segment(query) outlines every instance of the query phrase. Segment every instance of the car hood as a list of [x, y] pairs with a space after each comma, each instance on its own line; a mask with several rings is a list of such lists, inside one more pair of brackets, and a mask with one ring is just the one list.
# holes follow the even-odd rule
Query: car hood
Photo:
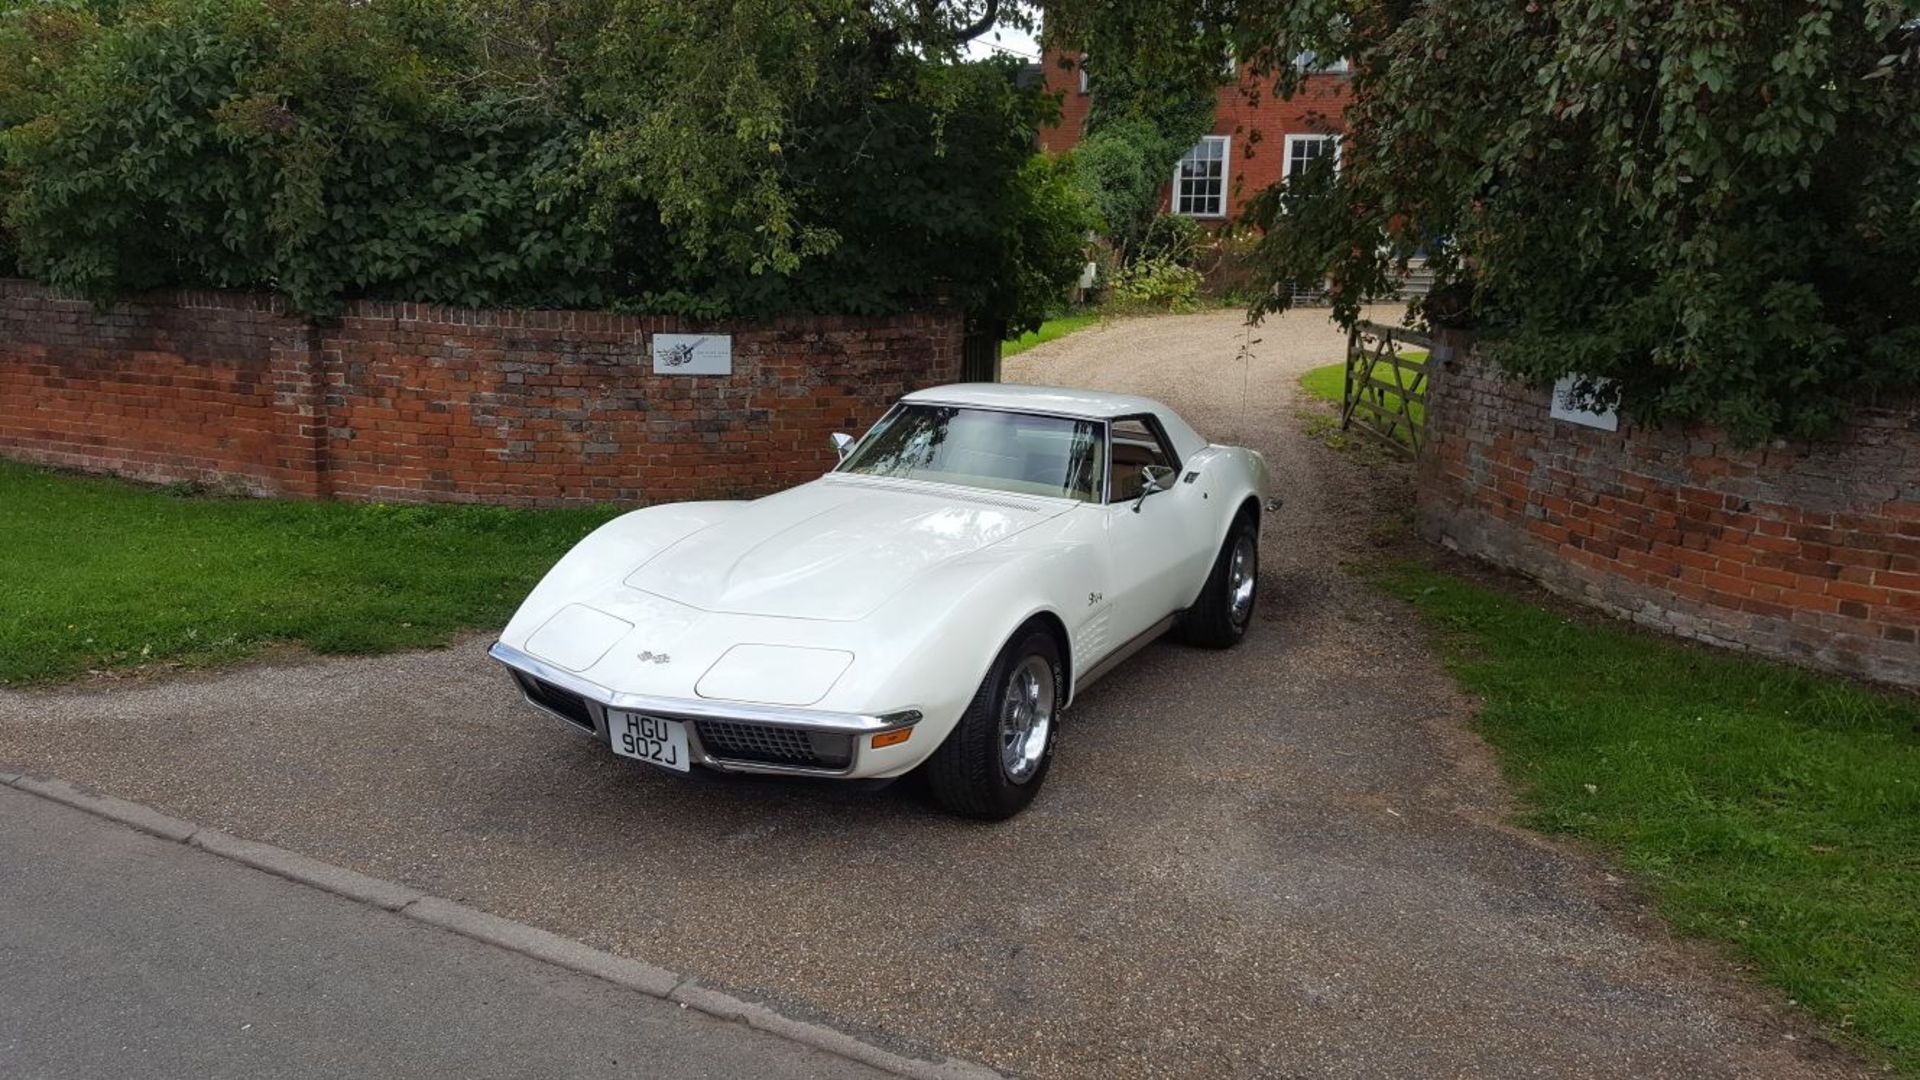
[[691, 533], [655, 554], [627, 577], [626, 585], [708, 612], [844, 621], [860, 620], [935, 567], [999, 543], [1072, 508], [1070, 503], [935, 485], [833, 476], [746, 504], [723, 521]]

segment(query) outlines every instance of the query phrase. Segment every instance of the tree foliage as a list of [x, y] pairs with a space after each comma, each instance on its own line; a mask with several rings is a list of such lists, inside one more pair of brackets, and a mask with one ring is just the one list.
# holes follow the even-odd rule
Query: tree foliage
[[[1079, 268], [1077, 238], [1086, 218], [1061, 167], [1033, 161], [1032, 133], [1054, 104], [1017, 84], [1011, 62], [960, 63], [956, 50], [981, 13], [962, 4], [660, 0], [137, 0], [117, 10], [58, 7], [59, 0], [0, 0], [0, 197], [23, 270], [99, 298], [162, 285], [275, 288], [306, 311], [329, 312], [350, 296], [373, 296], [485, 306], [619, 306], [702, 315], [894, 311], [948, 298], [987, 318], [1034, 325]], [[19, 66], [15, 60], [45, 56], [59, 43], [58, 63]]]
[[1177, 162], [1212, 128], [1221, 68], [1165, 70], [1142, 64], [1129, 40], [1100, 32], [1098, 26], [1088, 35], [1082, 60], [1094, 89], [1084, 137], [1074, 150], [1082, 188], [1106, 238], [1122, 262], [1129, 260], [1144, 237], [1164, 201], [1162, 193]]
[[1208, 45], [1228, 47], [1287, 92], [1302, 78], [1293, 62], [1301, 53], [1352, 58], [1354, 96], [1340, 171], [1322, 164], [1258, 201], [1250, 216], [1267, 231], [1262, 252], [1275, 288], [1261, 308], [1283, 308], [1294, 285], [1332, 279], [1338, 315], [1351, 321], [1363, 301], [1391, 293], [1397, 270], [1416, 252], [1429, 255], [1439, 283], [1428, 317], [1476, 326], [1486, 351], [1511, 370], [1538, 379], [1573, 373], [1612, 380], [1611, 395], [1633, 416], [1714, 422], [1748, 439], [1822, 431], [1875, 391], [1909, 393], [1920, 378], [1920, 5], [1911, 0], [1806, 0], [1774, 5], [1658, 0], [1436, 0], [1379, 4], [1354, 0], [1067, 0], [1056, 30], [1065, 39], [1093, 24], [1141, 37], [1141, 51], [1174, 68], [1204, 63]]
[[[79, 3], [49, 3], [15, 7], [0, 1], [0, 134], [36, 118], [46, 107], [59, 72], [91, 41], [99, 26], [95, 11]], [[19, 184], [16, 174], [9, 167], [4, 153], [0, 153], [0, 273], [15, 272], [17, 250], [3, 214]]]
[[277, 288], [308, 310], [322, 310], [346, 295], [400, 295], [426, 300], [486, 299], [537, 281], [541, 297], [574, 304], [596, 300], [609, 252], [565, 187], [565, 169], [583, 146], [584, 131], [540, 103], [516, 102], [485, 86], [458, 93], [462, 28], [454, 14], [372, 5], [189, 0], [136, 7], [108, 26], [59, 73], [45, 110], [8, 132], [6, 148], [17, 184], [8, 212], [26, 269], [48, 280], [98, 297], [169, 284]]

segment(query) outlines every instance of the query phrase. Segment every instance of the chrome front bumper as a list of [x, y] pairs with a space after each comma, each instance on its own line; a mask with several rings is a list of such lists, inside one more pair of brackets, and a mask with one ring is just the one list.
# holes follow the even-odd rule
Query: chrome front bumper
[[[884, 714], [853, 714], [786, 707], [651, 696], [614, 691], [497, 641], [490, 647], [488, 655], [508, 668], [526, 703], [566, 723], [576, 731], [596, 737], [604, 745], [609, 745], [608, 711], [634, 712], [687, 723], [689, 754], [694, 762], [720, 771], [787, 775], [846, 776], [856, 769], [868, 735], [914, 726], [923, 716], [913, 709]], [[813, 746], [845, 742], [846, 762], [838, 766], [787, 763], [726, 756], [726, 744], [737, 746], [752, 743], [796, 745], [800, 739]], [[577, 698], [584, 709], [575, 713], [570, 701], [549, 695], [541, 684]], [[715, 752], [702, 737], [702, 723], [715, 725]], [[764, 738], [740, 738], [742, 727], [767, 730]]]

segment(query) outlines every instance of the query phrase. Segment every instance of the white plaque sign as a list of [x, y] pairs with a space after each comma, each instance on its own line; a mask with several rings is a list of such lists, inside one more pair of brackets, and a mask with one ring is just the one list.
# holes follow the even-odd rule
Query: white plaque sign
[[[1613, 408], [1598, 412], [1581, 407], [1574, 402], [1575, 386], [1584, 380], [1581, 376], [1570, 375], [1560, 378], [1555, 384], [1550, 411], [1551, 418], [1609, 431], [1618, 431], [1618, 414]], [[1609, 379], [1586, 380], [1602, 391], [1611, 384]]]
[[667, 375], [729, 375], [731, 371], [731, 336], [727, 334], [660, 334], [653, 335], [652, 350], [653, 373]]

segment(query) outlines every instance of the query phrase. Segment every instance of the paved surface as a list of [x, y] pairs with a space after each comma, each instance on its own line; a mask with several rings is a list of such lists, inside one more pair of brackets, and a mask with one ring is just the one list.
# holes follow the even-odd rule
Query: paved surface
[[988, 826], [940, 817], [906, 786], [865, 793], [823, 783], [685, 780], [630, 765], [516, 703], [475, 639], [451, 650], [368, 660], [277, 662], [211, 676], [0, 695], [0, 765], [64, 776], [237, 833], [387, 877], [677, 970], [910, 1053], [937, 1051], [1036, 1076], [1815, 1076], [1851, 1073], [1853, 1063], [1809, 1037], [1785, 1009], [1669, 939], [1633, 894], [1595, 862], [1503, 825], [1505, 789], [1465, 724], [1470, 715], [1401, 610], [1337, 570], [1338, 559], [1368, 542], [1367, 486], [1353, 464], [1299, 433], [1296, 374], [1338, 357], [1343, 339], [1317, 312], [1298, 312], [1248, 333], [1227, 312], [1129, 323], [1080, 332], [1011, 360], [1009, 378], [1148, 392], [1172, 402], [1206, 434], [1266, 451], [1289, 505], [1264, 533], [1259, 623], [1241, 648], [1222, 654], [1157, 644], [1092, 690], [1070, 716], [1046, 793], [1016, 821]]
[[11, 1078], [156, 1077], [556, 1077], [877, 1078], [885, 1075], [845, 1060], [361, 905], [0, 786], [0, 1074]]

